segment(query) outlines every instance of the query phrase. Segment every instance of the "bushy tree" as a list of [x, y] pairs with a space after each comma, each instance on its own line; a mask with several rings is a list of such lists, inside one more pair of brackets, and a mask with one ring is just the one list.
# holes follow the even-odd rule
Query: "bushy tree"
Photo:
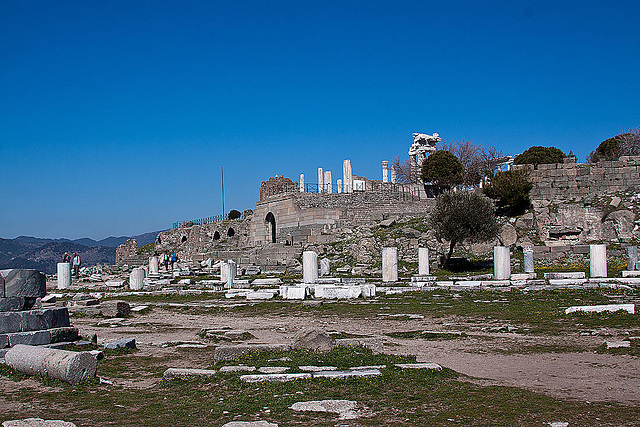
[[449, 251], [446, 256], [444, 265], [447, 266], [452, 255], [456, 244], [465, 241], [472, 243], [482, 242], [494, 239], [498, 234], [499, 229], [495, 214], [494, 206], [490, 199], [476, 192], [449, 192], [441, 193], [436, 200], [436, 204], [429, 217], [429, 223], [434, 230], [437, 238], [449, 241]]
[[233, 209], [228, 214], [228, 218], [229, 220], [238, 219], [242, 217], [242, 213], [237, 210]]
[[430, 183], [436, 194], [460, 184], [463, 182], [464, 167], [458, 158], [451, 152], [443, 150], [439, 150], [432, 153], [424, 160], [421, 172], [421, 177], [424, 183]]
[[620, 134], [601, 142], [595, 151], [591, 153], [587, 160], [593, 163], [604, 160], [617, 160], [622, 156], [636, 156], [640, 155], [640, 128], [636, 128]]
[[463, 184], [473, 186], [478, 185], [484, 176], [490, 174], [493, 168], [501, 159], [502, 153], [494, 146], [486, 148], [481, 145], [469, 140], [463, 139], [459, 141], [443, 141], [438, 145], [438, 149], [448, 151], [454, 154], [460, 161], [464, 167]]
[[519, 155], [515, 157], [514, 163], [517, 164], [535, 164], [533, 165], [543, 164], [562, 163], [565, 155], [560, 149], [553, 147], [532, 146], [528, 149]]
[[529, 181], [528, 172], [517, 170], [510, 170], [497, 173], [491, 177], [490, 183], [483, 188], [483, 193], [490, 198], [497, 200], [497, 205], [504, 208], [507, 208], [510, 214], [520, 214], [531, 205], [529, 194], [534, 185]]

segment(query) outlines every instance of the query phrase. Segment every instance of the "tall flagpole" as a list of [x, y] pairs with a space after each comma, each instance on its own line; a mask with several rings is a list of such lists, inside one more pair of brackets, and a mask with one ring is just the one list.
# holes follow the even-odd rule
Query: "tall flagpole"
[[224, 175], [223, 168], [221, 165], [221, 171], [222, 187], [221, 185], [222, 193], [222, 214], [224, 220], [225, 209], [224, 204]]

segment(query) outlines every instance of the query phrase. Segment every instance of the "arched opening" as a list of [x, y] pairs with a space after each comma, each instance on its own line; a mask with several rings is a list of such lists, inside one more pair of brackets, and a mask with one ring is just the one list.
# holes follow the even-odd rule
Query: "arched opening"
[[269, 238], [269, 236], [272, 243], [276, 243], [276, 234], [277, 236], [276, 228], [276, 224], [275, 217], [272, 212], [270, 212], [266, 215], [265, 220], [266, 232], [267, 238]]
[[235, 234], [235, 232], [233, 228], [229, 228], [227, 232], [227, 236], [229, 237], [233, 237]]
[[213, 240], [220, 240], [220, 233], [217, 231], [216, 230], [213, 236]]
[[186, 236], [182, 236], [181, 241], [181, 243], [183, 243], [187, 242], [187, 238]]

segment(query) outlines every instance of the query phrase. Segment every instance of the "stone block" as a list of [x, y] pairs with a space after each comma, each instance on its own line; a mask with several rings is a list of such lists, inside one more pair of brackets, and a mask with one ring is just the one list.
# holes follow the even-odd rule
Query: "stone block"
[[243, 375], [239, 378], [243, 381], [251, 383], [268, 381], [271, 382], [285, 382], [297, 380], [302, 379], [312, 379], [312, 373], [282, 373], [280, 374], [253, 374]]
[[105, 301], [101, 303], [101, 314], [106, 317], [123, 317], [127, 316], [130, 312], [130, 304], [124, 301], [113, 300], [111, 301]]
[[546, 272], [548, 273], [544, 273], [544, 278], [547, 279], [582, 279], [586, 278], [586, 276], [585, 272]]
[[305, 328], [297, 333], [294, 338], [292, 345], [292, 348], [299, 349], [304, 349], [319, 352], [326, 352], [332, 350], [336, 344], [334, 339], [324, 330], [317, 328]]
[[307, 289], [306, 286], [286, 286], [282, 285], [284, 286], [280, 286], [280, 294], [283, 299], [292, 300], [302, 300], [305, 298]]
[[383, 343], [382, 339], [378, 338], [346, 338], [342, 339], [337, 339], [335, 342], [336, 346], [341, 347], [362, 347], [370, 349], [374, 353], [378, 354], [384, 351], [383, 347]]
[[276, 292], [258, 291], [256, 292], [248, 292], [246, 295], [247, 300], [265, 300], [274, 298], [274, 296], [278, 293]]
[[69, 327], [52, 328], [48, 330], [50, 334], [50, 343], [67, 342], [72, 342], [77, 340], [79, 336], [79, 333], [77, 328], [69, 326]]
[[286, 351], [290, 349], [289, 344], [242, 344], [238, 345], [222, 345], [215, 348], [214, 355], [214, 359], [215, 361], [235, 359], [251, 353], [265, 351]]
[[323, 294], [323, 298], [330, 299], [355, 299], [361, 296], [362, 290], [360, 286], [334, 286], [332, 287], [325, 287]]
[[212, 376], [216, 374], [216, 370], [200, 369], [176, 368], [168, 368], [163, 374], [163, 379], [185, 379], [203, 377], [208, 377]]
[[565, 314], [576, 312], [596, 313], [607, 312], [613, 312], [622, 310], [627, 312], [630, 314], [635, 314], [635, 308], [634, 304], [609, 304], [607, 305], [578, 306], [569, 307], [565, 310]]
[[409, 363], [405, 364], [396, 364], [394, 365], [402, 369], [420, 369], [441, 370], [442, 368], [443, 367], [436, 363]]
[[129, 348], [133, 349], [136, 348], [136, 343], [135, 338], [124, 338], [104, 344], [104, 348], [106, 349]]
[[126, 286], [127, 282], [126, 280], [110, 280], [112, 281], [107, 281], [105, 282], [105, 286], [115, 288], [120, 288]]
[[622, 277], [625, 278], [631, 278], [640, 277], [640, 271], [637, 271], [639, 270], [634, 271], [625, 270], [621, 272]]
[[77, 427], [74, 423], [62, 421], [63, 420], [44, 420], [40, 418], [26, 418], [26, 419], [6, 421], [2, 423], [2, 427]]
[[25, 297], [36, 298], [43, 297], [46, 293], [46, 279], [45, 275], [34, 269], [8, 269], [4, 270], [0, 270], [0, 276], [2, 276], [4, 283], [4, 289], [2, 297]]
[[42, 330], [61, 327], [70, 327], [68, 311], [66, 307], [57, 307], [55, 308], [41, 309], [13, 312], [0, 312], [0, 333], [9, 333]]
[[358, 370], [331, 371], [323, 371], [311, 373], [313, 378], [337, 379], [356, 378], [361, 378], [372, 377], [381, 375], [381, 371], [377, 369], [362, 369]]
[[6, 334], [0, 334], [0, 350], [9, 346], [9, 342], [8, 335]]
[[8, 297], [4, 298], [0, 298], [0, 312], [15, 311], [20, 311], [24, 310], [25, 306], [25, 297]]
[[14, 347], [21, 344], [25, 345], [34, 346], [48, 344], [50, 343], [50, 334], [48, 330], [44, 330], [40, 331], [19, 332], [7, 334], [9, 343], [9, 346]]
[[251, 284], [254, 286], [276, 286], [282, 284], [282, 280], [279, 278], [264, 278], [260, 279], [255, 279]]

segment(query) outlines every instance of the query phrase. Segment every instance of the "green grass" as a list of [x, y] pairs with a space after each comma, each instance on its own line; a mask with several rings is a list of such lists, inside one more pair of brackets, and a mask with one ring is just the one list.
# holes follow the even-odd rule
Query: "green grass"
[[[282, 365], [330, 365], [345, 368], [357, 365], [389, 365], [379, 377], [340, 380], [312, 379], [281, 383], [246, 383], [240, 379], [241, 373], [218, 374], [212, 377], [187, 380], [161, 380], [165, 368], [179, 362], [180, 354], [169, 357], [142, 356], [138, 353], [110, 354], [99, 365], [98, 374], [113, 381], [114, 385], [103, 385], [96, 379], [74, 386], [54, 380], [35, 386], [21, 382], [26, 377], [0, 366], [0, 381], [13, 380], [17, 385], [6, 390], [3, 398], [15, 403], [2, 414], [2, 420], [36, 417], [69, 420], [79, 426], [183, 426], [206, 425], [219, 426], [230, 421], [266, 420], [284, 426], [304, 425], [321, 426], [449, 426], [453, 425], [480, 426], [506, 425], [513, 426], [545, 425], [553, 421], [563, 421], [582, 426], [637, 426], [640, 408], [608, 403], [590, 403], [561, 400], [516, 388], [478, 385], [450, 370], [402, 370], [390, 364], [414, 360], [407, 357], [374, 354], [362, 348], [340, 348], [328, 353], [320, 354], [299, 351], [258, 353], [215, 365], [243, 363], [255, 366]], [[338, 421], [336, 414], [292, 411], [289, 407], [295, 402], [322, 399], [347, 399], [357, 401], [370, 412], [370, 416], [350, 421]], [[198, 353], [203, 361], [212, 356], [210, 351]], [[286, 356], [291, 362], [268, 362]], [[25, 408], [17, 403], [29, 404]]]

